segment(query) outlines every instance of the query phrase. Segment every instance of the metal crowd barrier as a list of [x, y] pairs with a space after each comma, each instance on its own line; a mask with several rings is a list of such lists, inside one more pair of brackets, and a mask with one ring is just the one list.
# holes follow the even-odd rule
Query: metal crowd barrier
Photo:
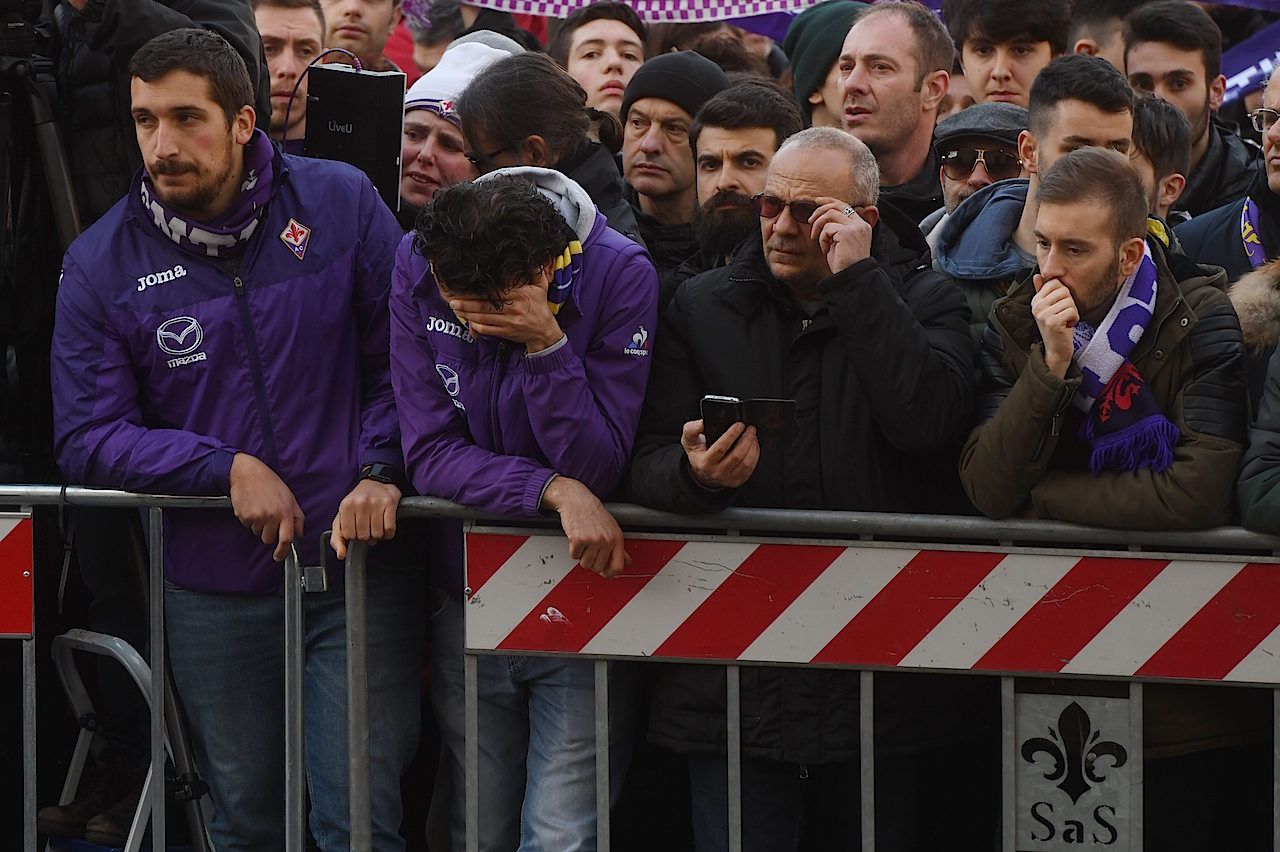
[[[1104, 791], [1126, 816], [1107, 848], [1141, 850], [1142, 683], [1150, 681], [1238, 684], [1272, 688], [1276, 721], [1280, 713], [1280, 539], [1230, 527], [1200, 532], [1121, 532], [1043, 521], [990, 521], [981, 518], [736, 508], [710, 517], [680, 517], [626, 505], [609, 506], [623, 527], [635, 562], [624, 577], [606, 582], [576, 565], [555, 522], [513, 524], [442, 501], [415, 497], [401, 502], [400, 517], [461, 519], [465, 522], [467, 553], [465, 693], [468, 849], [475, 849], [479, 818], [477, 658], [484, 654], [566, 655], [595, 660], [599, 849], [610, 848], [607, 661], [649, 659], [725, 665], [727, 676], [730, 849], [741, 851], [740, 667], [744, 665], [813, 665], [861, 670], [862, 849], [874, 850], [874, 671], [959, 671], [1001, 676], [1003, 713], [1003, 850], [1018, 849], [1027, 815], [1016, 797], [1025, 778], [1045, 773], [1036, 753], [1054, 745], [1026, 739], [1015, 718], [1025, 707], [1044, 715], [1033, 694], [1016, 691], [1014, 677], [1102, 680], [1128, 684], [1127, 730], [1108, 730], [1104, 750], [1054, 758], [1089, 762], [1086, 798], [1105, 786], [1094, 778], [1130, 766], [1126, 784]], [[147, 510], [150, 548], [152, 767], [164, 772], [163, 510], [228, 506], [225, 498], [158, 497], [92, 489], [0, 485], [0, 504], [133, 507]], [[351, 850], [369, 850], [369, 738], [364, 547], [354, 547], [347, 572]], [[303, 569], [292, 554], [286, 561], [286, 756], [287, 850], [302, 850], [305, 838], [300, 686]], [[28, 639], [24, 661], [24, 735], [25, 849], [35, 851], [34, 652]], [[1093, 633], [1069, 648], [1052, 635], [1073, 612], [1091, 612]], [[153, 848], [165, 848], [164, 785], [156, 784], [151, 795]], [[1080, 696], [1067, 711], [1101, 719], [1098, 701]], [[732, 611], [736, 629], [726, 638], [705, 628]], [[1280, 852], [1280, 788], [1273, 792], [1274, 848]], [[1249, 625], [1245, 633], [1222, 628], [1233, 621]], [[1279, 736], [1272, 753], [1280, 780]], [[972, 627], [978, 639], [958, 637]]]

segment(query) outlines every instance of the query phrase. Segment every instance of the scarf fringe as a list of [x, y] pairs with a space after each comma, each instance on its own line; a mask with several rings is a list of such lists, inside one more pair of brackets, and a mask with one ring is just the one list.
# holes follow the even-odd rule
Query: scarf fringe
[[[1120, 471], [1136, 471], [1146, 467], [1159, 474], [1173, 465], [1174, 451], [1180, 437], [1180, 429], [1163, 414], [1155, 414], [1115, 434], [1099, 438], [1093, 445], [1089, 463], [1091, 475], [1098, 476], [1105, 470]], [[1093, 440], [1093, 428], [1086, 428], [1086, 438]], [[1092, 426], [1093, 421], [1091, 417], [1086, 422], [1086, 427]]]

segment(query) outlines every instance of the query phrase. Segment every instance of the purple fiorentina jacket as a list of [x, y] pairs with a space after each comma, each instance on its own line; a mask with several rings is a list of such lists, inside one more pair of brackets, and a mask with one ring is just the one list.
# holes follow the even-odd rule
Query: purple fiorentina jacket
[[[290, 486], [306, 516], [306, 535], [296, 543], [304, 564], [319, 559], [320, 538], [365, 463], [402, 464], [394, 403], [388, 375], [388, 290], [394, 249], [403, 232], [364, 174], [342, 163], [276, 155], [272, 197], [235, 273], [210, 259], [182, 250], [159, 230], [139, 199], [140, 174], [129, 194], [72, 244], [64, 260], [52, 352], [56, 445], [60, 465], [71, 482], [145, 492], [187, 495], [226, 495], [233, 454], [246, 451], [267, 463]], [[164, 540], [167, 578], [181, 586], [201, 591], [267, 593], [281, 588], [282, 571], [266, 546], [224, 509], [167, 511]], [[385, 545], [371, 552], [386, 559]]]
[[405, 237], [397, 253], [392, 289], [391, 362], [408, 474], [419, 493], [445, 498], [490, 512], [517, 518], [537, 516], [542, 490], [555, 472], [579, 480], [603, 498], [619, 484], [630, 457], [649, 372], [657, 310], [657, 275], [645, 250], [607, 226], [584, 191], [569, 179], [550, 170], [524, 168], [505, 170], [531, 177], [566, 218], [583, 246], [583, 262], [557, 319], [567, 337], [566, 346], [541, 357], [526, 357], [523, 345], [471, 335], [441, 298], [426, 260], [413, 250], [413, 232]]

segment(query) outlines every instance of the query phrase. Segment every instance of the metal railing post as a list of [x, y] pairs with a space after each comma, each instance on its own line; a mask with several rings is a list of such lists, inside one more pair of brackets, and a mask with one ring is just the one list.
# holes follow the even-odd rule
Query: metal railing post
[[610, 765], [610, 700], [608, 674], [609, 664], [607, 660], [599, 660], [594, 663], [595, 691], [596, 784], [597, 814], [597, 849], [601, 852], [609, 852], [611, 845], [611, 798]]
[[875, 768], [874, 697], [874, 672], [864, 671], [860, 673], [859, 707], [860, 767], [861, 852], [875, 852]]
[[1273, 817], [1273, 852], [1280, 852], [1280, 689], [1273, 690], [1273, 793], [1272, 797]]
[[22, 641], [23, 692], [22, 697], [23, 739], [23, 798], [24, 852], [35, 852], [37, 847], [36, 816], [37, 775], [36, 739], [36, 658], [34, 628], [32, 637]]
[[149, 537], [150, 643], [149, 653], [151, 705], [150, 709], [151, 763], [153, 781], [151, 807], [152, 848], [166, 849], [166, 756], [165, 743], [166, 649], [164, 620], [163, 511], [159, 508], [150, 508], [148, 512]]
[[479, 733], [478, 710], [478, 663], [476, 655], [464, 651], [464, 717], [465, 785], [465, 840], [467, 852], [479, 852], [479, 794], [478, 775], [479, 753], [478, 739]]
[[305, 750], [303, 726], [303, 684], [305, 660], [302, 571], [296, 549], [291, 547], [285, 559], [284, 567], [285, 577], [284, 587], [285, 675], [284, 693], [285, 715], [285, 852], [304, 852], [306, 839], [305, 824]]
[[742, 834], [741, 782], [742, 772], [741, 735], [740, 670], [739, 666], [727, 666], [726, 671], [727, 800], [728, 832], [728, 852], [741, 852], [743, 839]]
[[368, 544], [353, 541], [349, 546], [345, 569], [345, 593], [347, 648], [347, 680], [350, 848], [356, 852], [369, 852], [371, 848], [371, 797], [368, 668], [367, 597], [367, 564]]
[[1001, 768], [1001, 852], [1015, 852], [1016, 838], [1016, 777], [1016, 764], [1017, 744], [1016, 727], [1015, 682], [1013, 677], [1001, 677], [1001, 749], [1002, 753]]
[[1129, 759], [1131, 763], [1129, 794], [1130, 822], [1130, 849], [1142, 850], [1144, 846], [1143, 835], [1144, 810], [1143, 803], [1144, 775], [1144, 701], [1143, 686], [1141, 682], [1134, 681], [1129, 683], [1130, 743]]

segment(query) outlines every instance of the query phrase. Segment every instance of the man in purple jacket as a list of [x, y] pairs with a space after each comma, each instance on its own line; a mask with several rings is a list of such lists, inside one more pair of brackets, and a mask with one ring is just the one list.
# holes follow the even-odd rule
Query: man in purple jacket
[[[409, 475], [418, 491], [514, 518], [534, 518], [557, 511], [573, 556], [583, 567], [611, 578], [628, 562], [619, 527], [600, 501], [619, 484], [631, 452], [649, 370], [657, 301], [657, 276], [645, 250], [608, 227], [584, 189], [556, 171], [533, 168], [505, 169], [437, 191], [397, 253], [392, 300], [392, 371]], [[487, 656], [479, 660], [481, 850], [537, 852], [596, 849], [593, 667], [589, 661]], [[455, 557], [454, 574], [433, 623], [432, 694], [455, 792], [450, 812], [453, 850], [464, 850], [463, 772], [464, 756], [461, 564]], [[611, 671], [612, 791], [621, 790], [635, 708], [634, 679], [616, 668]]]
[[[346, 165], [279, 154], [254, 123], [252, 86], [243, 61], [219, 35], [182, 28], [150, 40], [131, 60], [132, 114], [145, 165], [127, 195], [71, 246], [64, 260], [53, 348], [57, 453], [69, 481], [144, 492], [230, 496], [234, 510], [177, 511], [166, 514], [164, 533], [168, 642], [176, 687], [189, 718], [199, 769], [210, 785], [214, 809], [210, 832], [218, 850], [272, 850], [284, 847], [282, 557], [294, 546], [305, 564], [319, 561], [319, 526], [331, 518], [339, 557], [350, 540], [376, 541], [393, 536], [402, 462], [388, 367], [387, 289], [399, 227], [365, 176]], [[402, 849], [398, 779], [416, 744], [421, 626], [415, 612], [422, 577], [382, 546], [369, 577], [370, 688], [375, 848]], [[344, 606], [341, 578], [331, 571], [329, 592], [306, 595], [306, 747], [314, 835], [324, 849], [348, 849]]]

